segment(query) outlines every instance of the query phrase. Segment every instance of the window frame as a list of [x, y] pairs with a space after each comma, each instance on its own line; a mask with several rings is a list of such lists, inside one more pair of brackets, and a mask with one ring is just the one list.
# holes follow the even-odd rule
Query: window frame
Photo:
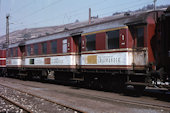
[[[138, 26], [136, 27], [135, 32], [136, 32], [136, 36], [135, 37], [136, 37], [136, 41], [135, 42], [137, 43], [135, 45], [137, 48], [142, 48], [145, 47], [145, 26]], [[138, 29], [141, 29], [142, 28], [143, 29], [143, 39], [142, 40], [143, 41], [141, 45], [141, 40], [138, 40], [139, 38], [138, 38], [138, 33], [140, 33], [138, 32]], [[140, 42], [140, 43], [139, 43]], [[142, 45], [142, 46], [141, 46]]]
[[[27, 45], [26, 50], [27, 53], [26, 54], [27, 56], [31, 56], [31, 45]], [[28, 55], [28, 53], [29, 53], [29, 54]]]
[[14, 55], [13, 48], [10, 48], [10, 57], [13, 57]]
[[[108, 31], [106, 32], [106, 47], [107, 49], [119, 49], [120, 48], [120, 29], [117, 30]], [[109, 36], [109, 33], [110, 33], [110, 36]], [[108, 38], [111, 37], [110, 39]], [[116, 32], [118, 32], [117, 34]], [[110, 40], [112, 40], [111, 42]], [[116, 41], [117, 39], [118, 41]], [[112, 37], [111, 36], [112, 36]], [[115, 37], [114, 37], [115, 36]]]
[[47, 42], [43, 42], [42, 44], [41, 42], [42, 54], [47, 54]]
[[39, 54], [38, 50], [39, 46], [37, 42], [36, 44], [33, 44], [33, 53], [34, 55], [38, 55]]
[[[95, 51], [96, 50], [96, 34], [90, 34], [90, 35], [87, 35], [85, 36], [85, 40], [86, 40], [86, 51]], [[89, 43], [93, 43], [93, 46], [90, 44]], [[90, 41], [90, 38], [94, 40]], [[92, 48], [90, 48], [91, 46]], [[90, 46], [89, 45], [90, 45]], [[88, 47], [89, 46], [89, 47]]]
[[16, 47], [15, 50], [15, 57], [18, 57], [18, 47]]
[[[54, 40], [50, 42], [50, 48], [51, 46], [50, 51], [51, 49], [50, 53], [52, 54], [56, 54], [57, 52], [57, 40]], [[53, 45], [55, 42], [55, 46]], [[54, 51], [54, 49], [55, 49], [55, 50]]]

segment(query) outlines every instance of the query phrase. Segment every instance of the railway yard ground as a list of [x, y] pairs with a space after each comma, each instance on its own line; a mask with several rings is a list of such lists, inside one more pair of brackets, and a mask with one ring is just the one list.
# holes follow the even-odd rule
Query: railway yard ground
[[74, 85], [64, 85], [60, 83], [43, 82], [31, 81], [26, 81], [12, 78], [0, 77], [0, 113], [10, 112], [23, 113], [31, 112], [34, 113], [91, 113], [170, 113], [170, 93], [165, 90], [159, 89], [147, 88], [142, 96], [129, 95], [125, 95], [122, 93], [94, 90], [76, 86]]

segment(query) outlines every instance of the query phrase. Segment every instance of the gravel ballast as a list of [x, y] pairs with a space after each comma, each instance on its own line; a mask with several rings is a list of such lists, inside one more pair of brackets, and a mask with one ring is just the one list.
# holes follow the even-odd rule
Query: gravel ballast
[[[46, 100], [36, 97], [33, 96], [26, 93], [20, 92], [16, 90], [2, 86], [0, 86], [0, 94], [9, 99], [14, 101], [19, 104], [20, 104], [26, 108], [30, 110], [34, 113], [76, 113], [78, 112], [73, 110], [60, 105], [58, 105], [55, 103], [50, 102]], [[8, 111], [14, 111], [20, 113], [22, 113], [20, 109], [14, 108], [13, 105], [7, 104], [2, 100], [4, 99], [1, 99], [0, 101], [0, 105], [3, 107], [0, 107], [0, 112], [4, 112], [5, 110]]]

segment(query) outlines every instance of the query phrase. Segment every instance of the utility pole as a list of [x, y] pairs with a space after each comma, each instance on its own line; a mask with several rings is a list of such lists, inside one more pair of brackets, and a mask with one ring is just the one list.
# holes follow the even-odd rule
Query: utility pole
[[154, 2], [154, 12], [156, 9], [156, 2], [157, 0], [152, 1]]
[[[6, 17], [6, 46], [8, 50], [9, 42], [9, 15], [10, 17], [9, 13]], [[8, 52], [7, 51], [7, 53], [8, 53]]]
[[[9, 15], [10, 17], [9, 13], [6, 17], [6, 65], [8, 64], [8, 60], [7, 57], [8, 59], [9, 46]], [[7, 73], [6, 72], [6, 74], [7, 74]], [[5, 76], [5, 75], [4, 74], [4, 76]]]

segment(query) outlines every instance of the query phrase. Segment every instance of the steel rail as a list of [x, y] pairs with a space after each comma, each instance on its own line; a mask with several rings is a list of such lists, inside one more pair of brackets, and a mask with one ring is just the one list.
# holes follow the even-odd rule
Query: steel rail
[[[81, 93], [77, 94], [71, 93], [69, 92], [59, 91], [59, 93], [69, 94], [72, 95], [84, 97], [86, 98], [97, 99], [104, 101], [113, 102], [120, 102], [126, 104], [138, 105], [146, 107], [157, 108], [161, 108], [166, 110], [170, 110], [170, 106], [166, 105], [162, 105], [153, 103], [154, 104], [145, 102], [137, 101], [129, 100], [125, 99], [127, 100], [124, 99], [112, 98], [100, 96], [96, 96], [92, 95], [89, 94], [89, 95]], [[54, 102], [46, 98], [35, 95], [36, 97], [41, 98], [42, 98], [51, 102], [55, 103], [57, 102]], [[17, 89], [15, 90], [18, 90], [24, 93], [28, 93], [28, 94], [30, 93]], [[81, 112], [79, 113], [86, 113], [86, 112], [80, 110]], [[5, 86], [7, 85], [2, 85], [6, 87], [12, 88], [13, 87]], [[65, 106], [66, 108], [66, 106], [61, 104], [61, 106]], [[31, 95], [35, 96], [33, 94], [29, 94]], [[72, 109], [73, 111], [74, 109], [74, 108]], [[76, 111], [77, 111], [79, 110], [74, 110]], [[15, 89], [14, 87], [13, 89]], [[69, 108], [68, 106], [67, 108]]]
[[166, 110], [170, 110], [170, 106], [166, 105], [162, 105], [153, 103], [154, 104], [140, 101], [136, 101], [124, 99], [112, 98], [100, 96], [90, 95], [89, 93], [88, 96], [86, 92], [85, 94], [81, 93], [77, 94], [68, 92], [60, 91], [58, 91], [59, 93], [68, 94], [76, 96], [79, 96], [87, 98], [100, 100], [110, 102], [117, 102], [121, 103], [119, 102], [126, 104], [138, 105], [146, 107], [157, 108], [161, 108]]
[[[60, 103], [56, 102], [44, 97], [33, 94], [29, 92], [28, 92], [18, 89], [8, 86], [5, 85], [0, 83], [1, 87], [2, 86], [16, 90], [20, 92], [25, 93], [32, 96], [42, 99], [46, 100], [47, 101], [61, 106], [65, 107], [74, 111], [77, 111], [79, 113], [86, 113], [86, 112], [72, 107], [67, 105], [64, 105]], [[31, 111], [31, 113], [32, 113], [32, 112]]]
[[21, 105], [10, 99], [0, 94], [0, 97], [6, 101], [9, 101], [7, 102], [11, 103], [17, 107], [20, 107], [18, 108], [22, 109], [28, 113], [34, 113], [32, 111]]
[[[106, 97], [98, 96], [96, 96], [88, 95], [92, 97], [89, 98], [94, 98], [99, 99], [104, 101], [115, 102], [120, 102], [126, 104], [138, 105], [146, 107], [157, 108], [155, 109], [160, 108], [161, 108], [165, 110], [170, 110], [170, 106], [167, 105], [166, 107], [166, 105], [154, 104], [149, 103], [145, 102], [138, 101], [128, 100], [119, 99]], [[80, 96], [85, 96], [87, 95], [80, 94]]]

